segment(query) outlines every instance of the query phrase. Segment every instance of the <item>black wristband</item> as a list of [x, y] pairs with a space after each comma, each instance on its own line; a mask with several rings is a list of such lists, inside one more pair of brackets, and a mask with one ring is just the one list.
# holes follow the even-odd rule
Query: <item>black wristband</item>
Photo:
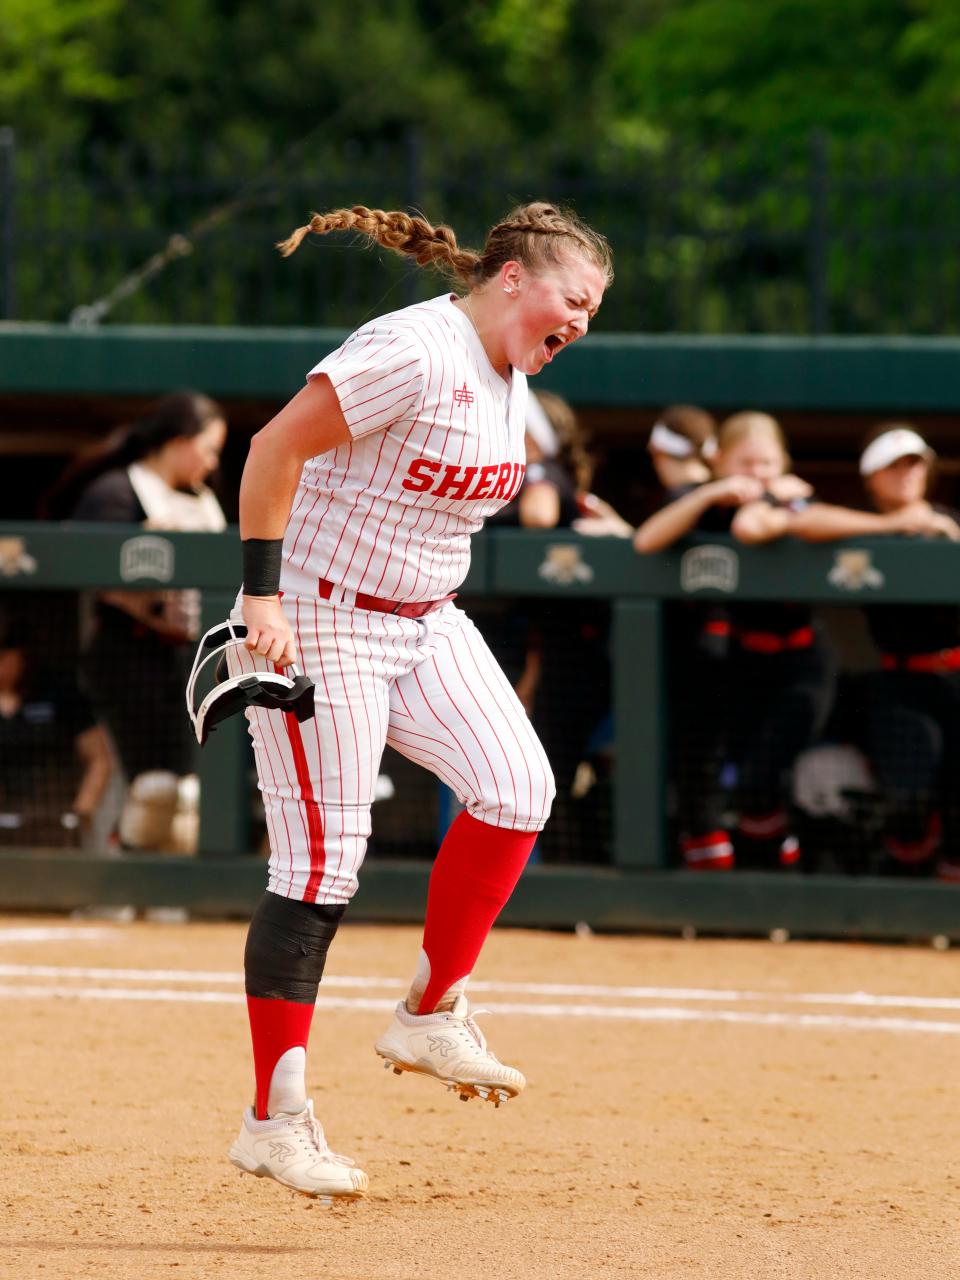
[[278, 595], [282, 562], [282, 539], [268, 539], [250, 538], [242, 541], [243, 582], [243, 595], [262, 597]]

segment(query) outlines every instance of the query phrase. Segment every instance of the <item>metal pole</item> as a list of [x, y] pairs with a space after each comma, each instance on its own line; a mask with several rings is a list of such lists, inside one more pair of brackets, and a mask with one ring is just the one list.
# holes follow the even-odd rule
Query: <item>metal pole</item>
[[809, 258], [810, 315], [811, 331], [818, 336], [830, 330], [828, 266], [828, 246], [829, 228], [828, 221], [829, 175], [827, 137], [822, 131], [816, 130], [810, 136], [810, 201], [811, 205], [808, 248]]
[[614, 827], [613, 864], [620, 869], [660, 869], [667, 865], [665, 802], [666, 773], [663, 693], [662, 602], [656, 599], [617, 598], [612, 601], [615, 750], [614, 777]]
[[[418, 129], [411, 127], [406, 130], [404, 137], [404, 147], [406, 158], [406, 203], [409, 211], [420, 211], [423, 193], [422, 168], [422, 140]], [[404, 295], [406, 305], [412, 305], [418, 301], [420, 284], [419, 271], [415, 263], [410, 262], [407, 267], [404, 283]]]
[[11, 126], [1, 126], [0, 131], [0, 319], [9, 320], [14, 319], [16, 308], [15, 277], [15, 132]]

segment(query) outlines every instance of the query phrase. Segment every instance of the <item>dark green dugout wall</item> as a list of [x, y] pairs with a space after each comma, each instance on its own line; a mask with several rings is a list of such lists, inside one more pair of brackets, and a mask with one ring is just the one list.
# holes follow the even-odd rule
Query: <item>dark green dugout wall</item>
[[[615, 694], [617, 705], [617, 865], [610, 868], [531, 867], [504, 915], [506, 923], [567, 927], [583, 919], [596, 928], [764, 933], [776, 927], [805, 935], [960, 939], [959, 891], [933, 884], [830, 877], [791, 878], [745, 873], [719, 879], [666, 870], [662, 836], [660, 601], [685, 593], [682, 551], [641, 561], [623, 543], [499, 532], [478, 539], [468, 591], [509, 595], [544, 593], [609, 597], [614, 611]], [[948, 415], [960, 410], [960, 339], [643, 336], [594, 334], [564, 354], [538, 381], [579, 405], [623, 413], [637, 407], [692, 400], [723, 411], [751, 403], [777, 412]], [[0, 453], [25, 448], [17, 435], [18, 409], [58, 399], [148, 397], [188, 384], [223, 399], [282, 402], [302, 384], [305, 371], [345, 336], [330, 330], [164, 328], [108, 326], [86, 330], [54, 325], [0, 323]], [[183, 905], [207, 914], [247, 914], [264, 884], [264, 867], [257, 859], [235, 856], [238, 741], [221, 740], [204, 761], [204, 787], [227, 802], [207, 806], [202, 833], [204, 856], [188, 860], [157, 857], [109, 861], [30, 851], [0, 855], [0, 908], [63, 909], [92, 902]], [[703, 585], [724, 568], [705, 559], [686, 585], [701, 598], [731, 590], [743, 598], [796, 598], [836, 604], [878, 599], [923, 601], [960, 598], [960, 549], [940, 545], [918, 549], [888, 541], [869, 548], [884, 580], [882, 588], [856, 588], [835, 575], [837, 548], [782, 547], [738, 551], [736, 586]], [[60, 529], [33, 525], [0, 528], [0, 538], [25, 538], [37, 573], [0, 578], [0, 589], [97, 586], [114, 581], [124, 532], [89, 528], [83, 537], [65, 537]], [[352, 915], [369, 919], [418, 919], [422, 911], [429, 864], [369, 863]], [[236, 552], [229, 537], [209, 542], [202, 555], [184, 555], [174, 534], [177, 568], [170, 584], [203, 586], [208, 617], [221, 614], [234, 589]], [[542, 571], [552, 552], [571, 543], [590, 576], [560, 584]]]
[[[881, 879], [741, 873], [718, 877], [671, 870], [664, 842], [664, 719], [661, 626], [662, 601], [672, 599], [803, 599], [833, 605], [960, 600], [960, 545], [918, 544], [893, 538], [817, 547], [786, 544], [744, 549], [722, 539], [696, 541], [656, 557], [638, 557], [623, 540], [501, 530], [480, 535], [463, 596], [606, 598], [613, 612], [614, 713], [616, 740], [614, 787], [614, 864], [608, 868], [531, 866], [503, 916], [508, 924], [569, 927], [583, 920], [595, 928], [760, 933], [778, 929], [809, 936], [927, 939], [940, 935], [960, 939], [960, 893], [955, 886]], [[223, 725], [202, 755], [201, 853], [195, 858], [133, 857], [109, 860], [74, 854], [23, 850], [0, 853], [0, 909], [63, 909], [95, 903], [183, 906], [210, 915], [248, 914], [264, 885], [263, 861], [246, 854], [241, 818], [246, 806], [242, 721]], [[235, 593], [239, 555], [235, 529], [223, 535], [146, 533], [137, 527], [0, 525], [0, 590], [39, 591], [46, 589], [146, 585], [202, 587], [206, 626], [224, 618]], [[422, 913], [432, 849], [424, 849], [422, 861], [371, 860], [365, 868], [353, 918], [415, 921]]]
[[[892, 412], [947, 412], [960, 408], [960, 339], [721, 337], [618, 335], [591, 335], [547, 368], [538, 382], [577, 403], [614, 408], [692, 400], [722, 408], [742, 408], [747, 387], [749, 402], [773, 410]], [[291, 329], [228, 329], [113, 326], [85, 329], [39, 324], [0, 324], [0, 396], [152, 395], [187, 384], [219, 397], [284, 399], [302, 384], [305, 372], [346, 336], [340, 331]]]

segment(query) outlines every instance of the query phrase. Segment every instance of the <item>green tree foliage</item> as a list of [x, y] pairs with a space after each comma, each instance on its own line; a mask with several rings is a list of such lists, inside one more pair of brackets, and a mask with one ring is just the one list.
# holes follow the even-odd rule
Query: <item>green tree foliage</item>
[[960, 7], [952, 0], [720, 0], [681, 0], [616, 52], [611, 69], [618, 121], [623, 132], [641, 126], [646, 135], [705, 143], [740, 140], [774, 145], [819, 129], [850, 139], [936, 136], [956, 129], [960, 104]]
[[[313, 208], [360, 200], [420, 205], [429, 216], [447, 219], [470, 244], [512, 199], [540, 195], [569, 199], [615, 241], [620, 316], [605, 305], [601, 326], [795, 331], [831, 325], [847, 331], [943, 330], [960, 289], [956, 140], [960, 113], [960, 0], [321, 0], [0, 0], [0, 123], [17, 131], [15, 226], [34, 229], [31, 249], [16, 265], [19, 314], [59, 317], [139, 266], [179, 232], [203, 246], [131, 293], [117, 310], [127, 319], [250, 323], [263, 318], [264, 280], [280, 280], [263, 250]], [[420, 285], [402, 263], [338, 256], [330, 246], [321, 290], [307, 253], [286, 264], [270, 314], [277, 323], [348, 320], [387, 272], [405, 298]], [[888, 270], [892, 243], [903, 247], [896, 273]]]
[[203, 140], [264, 154], [316, 127], [347, 136], [391, 138], [413, 123], [435, 142], [464, 148], [544, 145], [591, 152], [609, 143], [644, 150], [674, 138], [696, 143], [752, 139], [773, 143], [819, 128], [848, 137], [916, 136], [955, 128], [960, 110], [960, 5], [954, 0], [531, 0], [324, 0], [323, 5], [300, 0], [162, 0], [4, 0], [0, 37], [0, 118], [29, 140], [73, 138], [172, 146]]
[[125, 75], [110, 64], [110, 37], [120, 18], [124, 0], [4, 0], [0, 14], [0, 123], [12, 124], [30, 138], [61, 141], [83, 136], [90, 113], [99, 104], [114, 104], [123, 100], [130, 90]]

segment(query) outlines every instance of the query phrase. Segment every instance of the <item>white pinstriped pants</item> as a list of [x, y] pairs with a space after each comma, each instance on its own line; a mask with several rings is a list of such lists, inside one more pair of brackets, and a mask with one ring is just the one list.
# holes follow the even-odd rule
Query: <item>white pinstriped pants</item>
[[[555, 789], [547, 757], [517, 697], [472, 621], [450, 602], [419, 620], [345, 607], [312, 598], [285, 596], [282, 603], [295, 633], [298, 666], [316, 683], [316, 717], [300, 725], [292, 715], [255, 708], [247, 711], [270, 842], [268, 891], [282, 896], [320, 903], [345, 903], [353, 896], [371, 829], [371, 805], [385, 743], [442, 779], [476, 820], [517, 831], [539, 831], [547, 820]], [[268, 666], [243, 649], [230, 657], [231, 674]]]

